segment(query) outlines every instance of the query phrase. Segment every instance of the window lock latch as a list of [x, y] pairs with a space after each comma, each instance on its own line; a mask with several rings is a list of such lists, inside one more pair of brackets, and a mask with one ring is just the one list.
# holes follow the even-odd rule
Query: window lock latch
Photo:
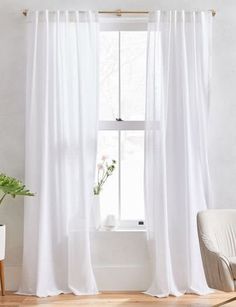
[[116, 121], [124, 121], [120, 118], [116, 118]]
[[138, 224], [139, 226], [144, 225], [144, 221], [138, 221]]

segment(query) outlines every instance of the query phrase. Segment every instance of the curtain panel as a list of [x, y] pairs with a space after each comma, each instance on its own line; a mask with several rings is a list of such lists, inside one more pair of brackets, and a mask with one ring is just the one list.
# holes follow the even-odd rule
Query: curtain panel
[[173, 11], [167, 12], [157, 11], [150, 15], [148, 29], [147, 74], [146, 124], [145, 139], [145, 197], [147, 233], [150, 250], [152, 271], [152, 282], [146, 293], [154, 296], [163, 297], [170, 295], [177, 296], [186, 293], [193, 293], [204, 294], [209, 292], [205, 279], [202, 265], [197, 234], [196, 213], [207, 208], [211, 205], [211, 193], [207, 153], [207, 131], [209, 96], [209, 78], [211, 62], [211, 28], [212, 16], [211, 12], [195, 12]]
[[97, 288], [91, 263], [89, 231], [89, 221], [90, 209], [93, 199], [92, 193], [93, 189], [95, 165], [96, 161], [98, 84], [97, 79], [97, 33], [98, 27], [95, 14], [88, 12], [69, 12], [65, 11], [51, 12], [47, 11], [28, 13], [28, 60], [27, 83], [26, 120], [26, 144], [25, 155], [26, 184], [36, 193], [36, 197], [25, 199], [24, 236], [23, 269], [21, 283], [18, 293], [36, 295], [41, 297], [63, 293], [72, 292], [76, 294], [97, 294]]

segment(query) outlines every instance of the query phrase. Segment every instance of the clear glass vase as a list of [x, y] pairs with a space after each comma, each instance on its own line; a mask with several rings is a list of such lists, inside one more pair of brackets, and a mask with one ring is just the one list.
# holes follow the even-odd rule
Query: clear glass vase
[[93, 199], [93, 203], [91, 209], [90, 224], [90, 228], [93, 230], [98, 230], [101, 226], [101, 220], [100, 203], [100, 199], [99, 195], [94, 195]]

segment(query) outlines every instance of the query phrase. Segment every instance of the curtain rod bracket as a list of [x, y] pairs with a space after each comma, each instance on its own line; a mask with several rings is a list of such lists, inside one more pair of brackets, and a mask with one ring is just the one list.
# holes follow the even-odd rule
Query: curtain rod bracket
[[121, 17], [122, 15], [122, 13], [120, 9], [119, 8], [116, 12], [116, 16]]
[[211, 10], [213, 18], [216, 14], [216, 11], [215, 10]]

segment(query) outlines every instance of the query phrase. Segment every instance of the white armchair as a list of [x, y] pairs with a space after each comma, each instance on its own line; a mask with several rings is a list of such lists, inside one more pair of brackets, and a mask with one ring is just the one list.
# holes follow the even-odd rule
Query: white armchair
[[[207, 283], [209, 287], [215, 289], [227, 292], [236, 291], [236, 210], [223, 210], [219, 209], [217, 210], [209, 210], [198, 213], [197, 220], [198, 232], [203, 265]], [[228, 301], [215, 306], [220, 306], [236, 299], [236, 297]]]

